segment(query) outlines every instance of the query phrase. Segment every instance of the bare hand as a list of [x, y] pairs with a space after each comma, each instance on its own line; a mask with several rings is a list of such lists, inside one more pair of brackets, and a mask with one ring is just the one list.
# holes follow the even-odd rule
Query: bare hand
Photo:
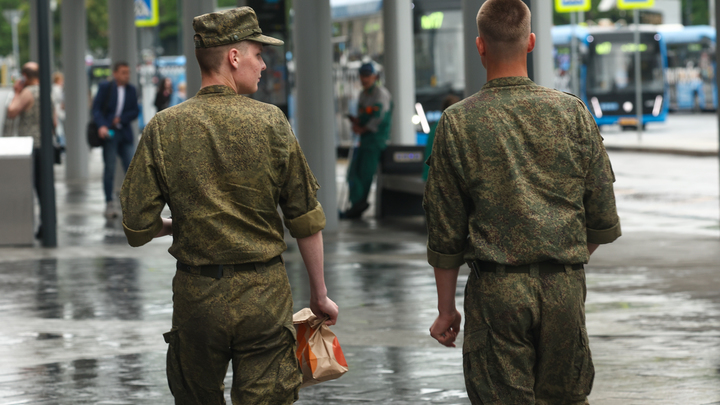
[[13, 85], [13, 87], [15, 94], [18, 94], [24, 89], [25, 85], [25, 81], [23, 80], [17, 80]]
[[108, 139], [109, 137], [109, 130], [107, 126], [101, 126], [98, 131], [98, 134], [101, 139]]
[[120, 122], [120, 117], [115, 117], [113, 120], [113, 126], [117, 126]]
[[336, 323], [339, 311], [338, 306], [330, 299], [327, 296], [323, 299], [317, 300], [317, 302], [311, 299], [310, 306], [312, 311], [317, 317], [322, 318], [328, 315], [329, 319], [324, 323], [329, 326]]
[[355, 123], [354, 123], [352, 127], [353, 132], [358, 134], [362, 134], [364, 132], [364, 128]]
[[456, 309], [453, 313], [443, 314], [441, 313], [430, 328], [430, 335], [434, 338], [441, 344], [448, 347], [456, 347], [454, 343], [460, 331], [460, 325], [462, 316]]

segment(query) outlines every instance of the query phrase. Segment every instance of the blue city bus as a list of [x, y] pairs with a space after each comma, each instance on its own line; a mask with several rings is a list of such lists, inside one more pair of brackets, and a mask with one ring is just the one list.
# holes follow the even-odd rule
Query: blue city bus
[[[625, 27], [593, 27], [576, 29], [579, 46], [579, 96], [588, 106], [598, 125], [611, 125], [618, 124], [624, 128], [637, 127], [635, 84], [635, 50], [639, 48], [641, 55], [642, 95], [642, 127], [651, 122], [665, 122], [669, 110], [668, 93], [665, 77], [667, 66], [667, 49], [663, 38], [654, 27], [640, 26], [640, 44], [635, 46], [633, 29]], [[565, 90], [569, 88], [561, 76], [570, 74], [566, 70], [571, 36], [571, 29], [567, 26], [553, 27], [556, 68], [556, 81], [561, 85], [558, 89]]]
[[716, 31], [714, 27], [704, 25], [698, 26], [673, 26], [661, 28], [661, 33], [667, 44], [667, 52], [668, 66], [666, 77], [669, 88], [669, 108], [674, 111], [691, 111], [716, 110], [718, 105], [717, 87], [715, 81], [716, 66], [715, 61]]

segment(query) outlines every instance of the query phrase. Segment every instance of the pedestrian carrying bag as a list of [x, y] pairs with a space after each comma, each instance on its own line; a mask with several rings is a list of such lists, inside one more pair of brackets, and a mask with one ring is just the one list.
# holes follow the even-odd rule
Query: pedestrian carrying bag
[[[88, 143], [90, 147], [99, 147], [103, 145], [104, 140], [100, 138], [99, 133], [99, 128], [97, 124], [92, 116], [92, 111], [90, 112], [91, 118], [87, 125], [86, 131]], [[112, 86], [111, 84], [109, 89], [108, 87], [105, 99], [104, 99], [101, 111], [105, 114], [109, 100]]]
[[303, 375], [303, 381], [301, 388], [313, 385], [322, 382], [338, 378], [348, 371], [348, 366], [340, 345], [336, 336], [325, 323], [328, 317], [318, 318], [309, 308], [305, 308], [293, 315], [293, 323], [296, 329], [298, 342], [297, 351], [297, 356]]

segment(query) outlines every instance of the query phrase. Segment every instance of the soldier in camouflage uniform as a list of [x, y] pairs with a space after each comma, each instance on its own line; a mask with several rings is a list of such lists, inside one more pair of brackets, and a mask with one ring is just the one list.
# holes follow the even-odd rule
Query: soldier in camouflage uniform
[[530, 31], [530, 11], [521, 0], [486, 0], [477, 16], [479, 34], [476, 43], [489, 79], [481, 91], [445, 110], [438, 126], [424, 198], [428, 229], [428, 262], [435, 268], [439, 315], [429, 331], [442, 345], [453, 346], [460, 328], [461, 316], [454, 303], [459, 266], [466, 262], [472, 269], [465, 289], [465, 329], [463, 353], [466, 388], [473, 404], [585, 404], [592, 387], [594, 372], [585, 324], [584, 304], [586, 292], [584, 265], [598, 245], [612, 242], [621, 235], [613, 191], [614, 176], [595, 121], [578, 98], [536, 85], [527, 77], [526, 56], [534, 47], [535, 37]]
[[352, 204], [351, 208], [341, 214], [341, 218], [352, 219], [359, 218], [369, 206], [367, 201], [370, 190], [382, 153], [386, 149], [390, 131], [392, 108], [392, 103], [389, 91], [377, 82], [377, 73], [372, 63], [364, 63], [358, 71], [363, 88], [358, 100], [358, 116], [351, 118], [354, 132], [360, 135], [360, 145], [355, 151], [348, 171], [349, 199]]
[[[335, 324], [339, 308], [328, 298], [324, 281], [322, 235], [326, 217], [315, 196], [319, 187], [283, 113], [278, 108], [241, 95], [255, 92], [264, 66], [261, 44], [282, 45], [282, 41], [262, 35], [254, 12], [249, 6], [195, 17], [194, 22], [196, 55], [202, 72], [202, 88], [194, 98], [159, 113], [147, 124], [122, 188], [123, 227], [131, 246], [141, 246], [157, 236], [173, 234], [173, 243], [169, 251], [177, 260], [177, 271], [173, 280], [173, 327], [164, 337], [168, 343], [167, 370], [169, 385], [177, 404], [224, 404], [224, 380], [230, 360], [233, 368], [232, 404], [287, 404], [296, 401], [302, 378], [295, 355], [296, 339], [292, 319], [293, 299], [281, 254], [285, 249], [283, 223], [276, 206], [282, 209], [285, 225], [296, 239], [310, 278], [311, 298], [310, 307], [317, 316], [329, 316], [328, 324]], [[167, 203], [173, 219], [163, 219], [159, 216]]]

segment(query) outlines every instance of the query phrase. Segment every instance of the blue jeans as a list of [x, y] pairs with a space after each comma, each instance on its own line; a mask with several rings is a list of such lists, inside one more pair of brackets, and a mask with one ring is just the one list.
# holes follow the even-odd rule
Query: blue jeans
[[122, 140], [120, 134], [117, 134], [113, 137], [106, 140], [103, 144], [103, 153], [104, 167], [103, 182], [106, 202], [110, 202], [114, 199], [112, 197], [116, 163], [116, 156], [120, 156], [124, 171], [126, 172], [134, 154], [134, 143]]

